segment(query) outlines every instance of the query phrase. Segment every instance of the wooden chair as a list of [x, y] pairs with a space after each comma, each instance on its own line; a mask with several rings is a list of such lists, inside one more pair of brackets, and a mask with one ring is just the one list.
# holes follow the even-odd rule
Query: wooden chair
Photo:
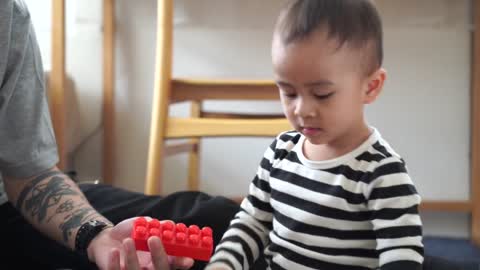
[[[254, 136], [263, 137], [273, 137], [283, 131], [291, 129], [286, 119], [281, 115], [246, 115], [227, 113], [207, 113], [202, 111], [202, 101], [207, 100], [278, 100], [278, 91], [273, 81], [253, 80], [220, 80], [198, 79], [172, 79], [173, 0], [158, 1], [157, 51], [153, 106], [149, 150], [146, 185], [144, 190], [148, 194], [158, 194], [162, 192], [162, 162], [164, 157], [175, 154], [185, 152], [189, 152], [188, 189], [193, 190], [199, 190], [199, 147], [201, 138], [206, 137]], [[175, 118], [168, 115], [168, 105], [179, 102], [191, 102], [191, 118]], [[185, 143], [166, 146], [165, 141], [171, 139], [186, 139], [190, 140]]]

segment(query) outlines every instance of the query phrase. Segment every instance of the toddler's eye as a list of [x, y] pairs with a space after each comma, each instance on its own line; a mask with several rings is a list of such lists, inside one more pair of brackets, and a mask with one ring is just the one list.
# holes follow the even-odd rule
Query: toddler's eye
[[315, 97], [322, 100], [326, 99], [330, 97], [335, 93], [333, 92], [330, 93], [322, 95], [315, 95]]
[[295, 98], [297, 95], [293, 93], [283, 93], [284, 96], [288, 98]]
[[287, 89], [282, 89], [280, 86], [279, 88], [281, 95], [285, 97], [290, 99], [291, 98], [295, 98], [297, 95], [296, 91], [294, 91]]

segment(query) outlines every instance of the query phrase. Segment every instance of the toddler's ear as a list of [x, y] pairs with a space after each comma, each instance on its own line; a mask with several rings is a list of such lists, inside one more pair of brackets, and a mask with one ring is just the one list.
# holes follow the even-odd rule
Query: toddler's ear
[[364, 98], [364, 103], [367, 104], [373, 103], [377, 98], [380, 94], [383, 88], [384, 83], [386, 79], [386, 70], [382, 68], [380, 68], [377, 70], [371, 75], [367, 78], [367, 87]]

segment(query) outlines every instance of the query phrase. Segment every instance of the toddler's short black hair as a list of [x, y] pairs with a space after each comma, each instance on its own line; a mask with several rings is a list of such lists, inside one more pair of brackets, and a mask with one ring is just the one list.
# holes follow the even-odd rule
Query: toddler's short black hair
[[363, 49], [367, 60], [365, 69], [369, 74], [377, 69], [382, 65], [383, 57], [383, 33], [380, 15], [371, 0], [296, 0], [288, 3], [286, 7], [282, 12], [277, 23], [276, 32], [280, 34], [283, 43], [287, 45], [293, 42], [305, 39], [318, 29], [325, 29], [328, 33], [329, 38], [333, 38], [339, 41], [339, 48], [346, 44], [356, 49]]

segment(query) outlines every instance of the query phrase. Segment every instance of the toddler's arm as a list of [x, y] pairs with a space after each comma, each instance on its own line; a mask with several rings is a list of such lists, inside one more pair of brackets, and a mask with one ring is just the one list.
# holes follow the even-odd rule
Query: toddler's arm
[[230, 226], [217, 247], [209, 265], [207, 266], [206, 270], [248, 269], [253, 265], [263, 251], [269, 240], [268, 235], [272, 228], [273, 211], [270, 205], [270, 192], [269, 177], [274, 158], [276, 139], [266, 151], [254, 179], [250, 185], [248, 197], [244, 199], [241, 205], [241, 211], [237, 213]]
[[418, 211], [418, 207], [421, 200], [408, 174], [403, 159], [380, 165], [373, 173], [376, 177], [369, 185], [368, 207], [372, 213], [372, 221], [376, 236], [377, 244], [377, 250], [379, 253], [379, 262], [382, 270], [391, 270], [402, 269], [421, 270], [423, 261], [422, 224]]

